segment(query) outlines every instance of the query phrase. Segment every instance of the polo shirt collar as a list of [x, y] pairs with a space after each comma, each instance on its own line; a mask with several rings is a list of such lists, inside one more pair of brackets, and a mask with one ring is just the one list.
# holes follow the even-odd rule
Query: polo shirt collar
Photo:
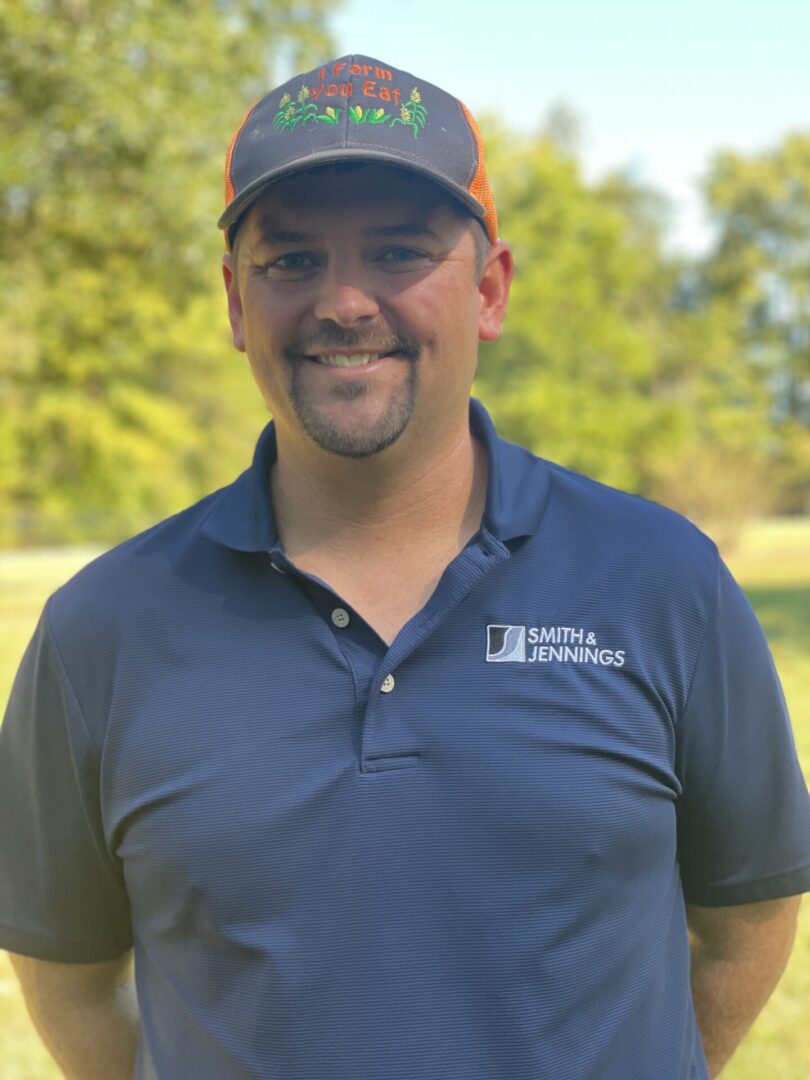
[[275, 424], [271, 420], [263, 429], [256, 445], [251, 467], [245, 471], [231, 484], [214, 495], [211, 508], [201, 527], [203, 535], [229, 548], [247, 552], [271, 551], [280, 545], [270, 496], [269, 481], [270, 470], [277, 457]]
[[539, 527], [547, 502], [550, 486], [549, 465], [525, 448], [499, 438], [491, 418], [481, 403], [474, 399], [470, 400], [470, 425], [472, 433], [485, 446], [490, 464], [489, 482], [483, 526], [493, 536], [503, 542], [534, 534]]
[[[470, 425], [472, 433], [485, 446], [490, 464], [489, 485], [482, 529], [502, 542], [533, 534], [539, 526], [547, 499], [550, 483], [548, 465], [524, 448], [500, 439], [486, 410], [475, 398], [470, 400]], [[211, 508], [201, 527], [202, 533], [216, 542], [233, 549], [246, 552], [271, 551], [280, 547], [270, 495], [268, 477], [277, 453], [275, 425], [271, 420], [263, 430], [257, 442], [251, 466], [230, 485], [214, 495]]]

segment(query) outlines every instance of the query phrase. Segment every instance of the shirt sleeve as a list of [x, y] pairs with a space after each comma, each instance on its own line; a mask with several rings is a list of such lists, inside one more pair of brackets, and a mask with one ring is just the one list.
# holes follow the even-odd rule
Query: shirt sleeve
[[810, 889], [810, 796], [800, 767], [783, 693], [765, 637], [745, 596], [723, 563], [719, 562], [716, 604], [698, 656], [687, 703], [677, 730], [678, 771], [682, 786], [678, 809], [678, 852], [685, 902], [708, 906], [734, 905], [798, 894]]
[[105, 843], [99, 795], [100, 748], [94, 744], [65, 671], [49, 624], [47, 604], [17, 673], [0, 735], [0, 948], [55, 962], [97, 962], [117, 957], [132, 946], [129, 908], [120, 864]]

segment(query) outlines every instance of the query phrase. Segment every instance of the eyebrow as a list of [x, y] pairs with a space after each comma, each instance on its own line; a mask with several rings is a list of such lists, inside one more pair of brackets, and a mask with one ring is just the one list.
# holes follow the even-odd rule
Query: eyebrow
[[364, 230], [364, 235], [376, 237], [406, 237], [427, 236], [439, 240], [438, 234], [424, 223], [420, 222], [406, 222], [406, 223], [383, 226], [377, 226]]
[[260, 229], [259, 239], [267, 243], [274, 244], [290, 244], [309, 243], [317, 240], [316, 234], [310, 234], [294, 231], [275, 228], [271, 226], [263, 225]]
[[[369, 227], [363, 231], [363, 236], [385, 238], [410, 237], [426, 236], [435, 239], [440, 239], [437, 233], [423, 222], [405, 222], [395, 224]], [[269, 244], [300, 244], [316, 242], [320, 237], [316, 234], [307, 233], [275, 227], [272, 223], [264, 222], [260, 225], [259, 241]]]

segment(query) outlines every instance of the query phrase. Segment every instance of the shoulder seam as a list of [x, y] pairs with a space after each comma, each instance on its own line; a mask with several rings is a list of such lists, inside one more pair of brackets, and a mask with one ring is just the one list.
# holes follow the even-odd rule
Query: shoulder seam
[[714, 597], [711, 609], [707, 617], [700, 643], [696, 651], [695, 658], [689, 681], [688, 688], [678, 720], [678, 725], [688, 710], [691, 700], [691, 696], [698, 669], [709, 630], [715, 617], [719, 601], [720, 583], [720, 560], [718, 548], [714, 544], [715, 574]]
[[88, 723], [77, 695], [71, 681], [64, 659], [62, 655], [50, 616], [51, 596], [46, 602], [43, 614], [47, 633], [51, 640], [53, 648], [53, 654], [58, 666], [60, 676], [85, 730], [90, 744], [94, 747], [100, 761], [102, 748], [97, 742]]
[[648, 507], [652, 510], [678, 519], [698, 535], [710, 540], [697, 525], [682, 513], [664, 504], [649, 498], [644, 495], [601, 481], [556, 462], [540, 458], [548, 468], [551, 475], [569, 477], [608, 494], [623, 498], [639, 506]]

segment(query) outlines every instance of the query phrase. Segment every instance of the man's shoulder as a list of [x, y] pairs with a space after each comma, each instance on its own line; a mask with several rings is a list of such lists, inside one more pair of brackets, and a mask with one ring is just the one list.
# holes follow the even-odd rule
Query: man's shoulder
[[176, 575], [178, 566], [193, 558], [201, 543], [206, 543], [200, 530], [223, 488], [206, 496], [194, 504], [132, 536], [92, 559], [73, 575], [50, 596], [47, 606], [50, 623], [58, 637], [60, 628], [74, 634], [79, 626], [94, 627], [97, 634], [108, 633], [111, 624], [131, 617], [134, 610], [150, 603]]
[[548, 462], [551, 484], [548, 515], [568, 541], [589, 548], [595, 562], [625, 566], [629, 575], [646, 569], [659, 575], [674, 575], [672, 582], [680, 578], [693, 586], [701, 582], [710, 591], [714, 590], [720, 555], [714, 541], [683, 514], [644, 497], [598, 481], [560, 465]]
[[[595, 479], [583, 473], [541, 456], [525, 445], [501, 438], [499, 442], [501, 476], [507, 478], [502, 497], [507, 505], [525, 511], [524, 520], [538, 537], [552, 535], [558, 543], [583, 547], [597, 557], [599, 552], [646, 554], [663, 561], [703, 563], [712, 576], [716, 570], [718, 554], [716, 545], [697, 525], [680, 513], [645, 497]], [[532, 515], [530, 507], [536, 508], [536, 515]]]
[[700, 547], [714, 547], [714, 542], [694, 523], [681, 513], [646, 497], [605, 483], [553, 462], [545, 462], [551, 473], [553, 489], [573, 505], [578, 504], [580, 508], [598, 515], [600, 519], [613, 524], [643, 528], [648, 538], [651, 534], [673, 537], [680, 543], [694, 544]]

